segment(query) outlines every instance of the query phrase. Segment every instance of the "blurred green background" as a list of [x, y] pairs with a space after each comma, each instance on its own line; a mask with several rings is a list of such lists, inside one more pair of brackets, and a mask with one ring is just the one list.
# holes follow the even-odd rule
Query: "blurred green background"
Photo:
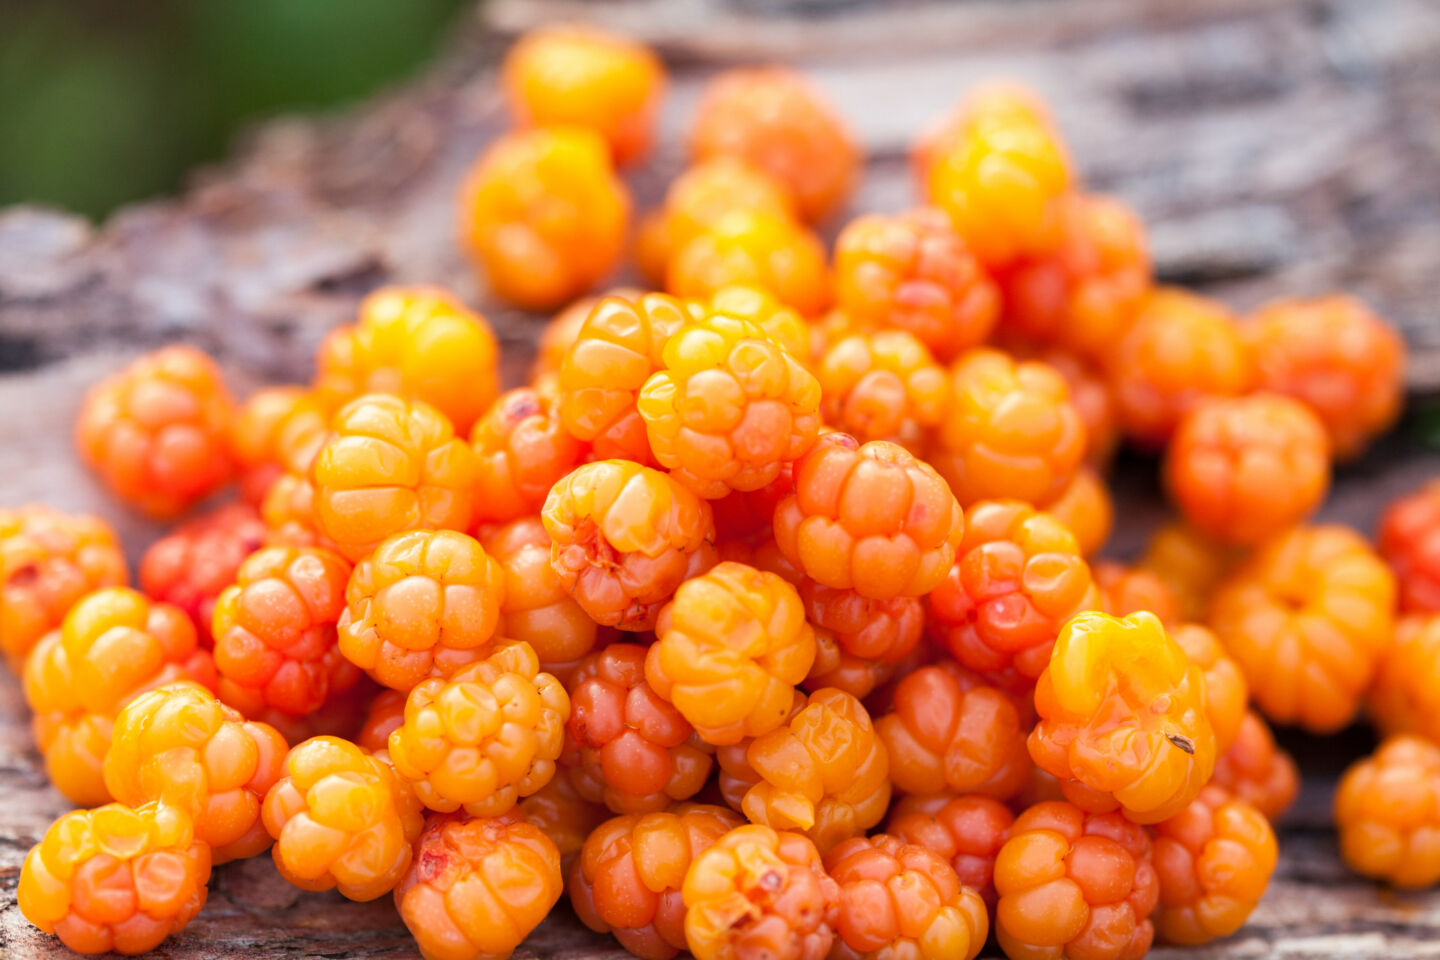
[[98, 219], [125, 202], [175, 190], [193, 165], [222, 156], [237, 130], [259, 118], [282, 111], [322, 109], [357, 100], [414, 72], [437, 51], [465, 0], [0, 0], [0, 206], [21, 201], [57, 205]]

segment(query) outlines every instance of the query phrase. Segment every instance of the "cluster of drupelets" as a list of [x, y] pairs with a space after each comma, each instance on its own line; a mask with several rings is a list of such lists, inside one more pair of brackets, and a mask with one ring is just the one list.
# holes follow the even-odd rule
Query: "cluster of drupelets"
[[[1296, 794], [1297, 772], [1260, 718], [1325, 734], [1367, 714], [1391, 740], [1344, 778], [1335, 810], [1343, 854], [1354, 869], [1407, 887], [1440, 881], [1440, 737], [1440, 487], [1395, 504], [1375, 549], [1353, 530], [1305, 524], [1326, 493], [1332, 459], [1354, 457], [1398, 415], [1404, 347], [1386, 324], [1348, 296], [1276, 303], [1240, 319], [1214, 300], [1153, 285], [1142, 225], [1119, 201], [1083, 192], [1043, 104], [1013, 87], [978, 91], [914, 150], [923, 208], [852, 220], [828, 255], [809, 225], [844, 205], [862, 161], [840, 119], [800, 76], [772, 68], [719, 75], [696, 108], [688, 168], [637, 232], [640, 271], [667, 294], [631, 290], [570, 306], [546, 328], [530, 385], [499, 393], [497, 344], [485, 320], [439, 289], [385, 288], [323, 343], [312, 385], [264, 389], [235, 406], [211, 360], [183, 346], [146, 356], [89, 393], [76, 430], [81, 455], [119, 499], [155, 517], [174, 517], [236, 482], [240, 498], [189, 521], [147, 550], [133, 591], [115, 535], [101, 521], [36, 507], [0, 512], [0, 646], [23, 681], [50, 779], [81, 808], [60, 818], [26, 859], [18, 889], [23, 914], [77, 951], [142, 952], [183, 927], [203, 905], [211, 864], [269, 851], [286, 881], [364, 901], [390, 893], [427, 958], [504, 958], [567, 892], [579, 918], [647, 960], [689, 951], [701, 960], [969, 960], [992, 935], [1012, 959], [1136, 960], [1154, 940], [1197, 945], [1238, 930], [1262, 896], [1278, 858], [1273, 826]], [[462, 236], [497, 293], [534, 307], [566, 304], [607, 276], [626, 247], [630, 204], [612, 166], [644, 157], [665, 77], [649, 50], [593, 32], [552, 31], [522, 39], [503, 69], [517, 125], [482, 156], [463, 189]], [[1183, 520], [1163, 528], [1134, 567], [1094, 559], [1112, 522], [1104, 474], [1119, 439], [1164, 453], [1164, 479]]]

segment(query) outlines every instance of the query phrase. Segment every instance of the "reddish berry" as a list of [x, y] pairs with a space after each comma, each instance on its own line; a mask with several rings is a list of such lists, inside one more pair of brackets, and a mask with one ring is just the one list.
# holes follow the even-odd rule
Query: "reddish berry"
[[405, 705], [408, 691], [386, 689], [379, 692], [370, 703], [363, 722], [353, 739], [357, 746], [370, 753], [388, 750], [389, 735], [403, 723]]
[[922, 846], [949, 862], [963, 885], [977, 892], [987, 906], [993, 910], [997, 897], [993, 883], [995, 861], [1016, 817], [1005, 804], [991, 797], [976, 795], [949, 796], [944, 794], [929, 798], [902, 798], [892, 809], [886, 831], [907, 843]]
[[553, 391], [521, 388], [504, 393], [477, 423], [469, 436], [478, 460], [474, 515], [477, 522], [508, 522], [540, 511], [552, 486], [583, 460], [588, 450], [565, 429], [558, 414], [558, 398]]
[[1276, 745], [1271, 732], [1259, 714], [1252, 709], [1244, 715], [1233, 743], [1217, 760], [1212, 783], [1252, 805], [1273, 822], [1279, 821], [1297, 796], [1300, 784], [1298, 769], [1292, 757]]
[[1342, 777], [1335, 798], [1334, 817], [1338, 829], [1341, 858], [1357, 873], [1385, 881], [1401, 889], [1424, 889], [1440, 883], [1440, 747], [1427, 740], [1410, 734], [1387, 738], [1374, 753], [1351, 766]]
[[178, 606], [191, 617], [203, 642], [210, 643], [214, 607], [219, 594], [234, 581], [243, 561], [266, 544], [268, 531], [258, 512], [245, 502], [235, 502], [198, 516], [154, 543], [145, 552], [138, 572], [141, 589], [153, 599]]
[[1168, 628], [1184, 620], [1180, 602], [1163, 579], [1144, 567], [1133, 567], [1113, 561], [1099, 561], [1092, 566], [1093, 577], [1100, 594], [1100, 609], [1112, 616], [1121, 617], [1143, 611], [1152, 613]]
[[1440, 612], [1440, 482], [1432, 482], [1409, 494], [1398, 498], [1388, 505], [1381, 519], [1377, 539], [1378, 550], [1394, 572], [1397, 582], [1400, 606], [1403, 611], [1418, 613]]

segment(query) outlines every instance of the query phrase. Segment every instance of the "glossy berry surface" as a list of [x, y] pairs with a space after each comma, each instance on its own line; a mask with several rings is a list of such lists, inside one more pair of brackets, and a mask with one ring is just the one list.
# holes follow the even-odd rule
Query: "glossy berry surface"
[[556, 390], [525, 387], [504, 393], [474, 426], [469, 436], [478, 461], [474, 513], [477, 523], [507, 522], [540, 512], [552, 486], [583, 461], [589, 449], [566, 430], [559, 415], [559, 398]]
[[152, 599], [178, 606], [190, 616], [203, 642], [210, 643], [214, 607], [219, 594], [235, 580], [242, 562], [267, 543], [268, 531], [259, 513], [245, 502], [235, 502], [198, 516], [153, 543], [143, 555], [139, 569], [139, 586]]
[[326, 435], [332, 407], [317, 392], [298, 386], [265, 387], [251, 394], [237, 410], [230, 432], [230, 449], [237, 468], [241, 496], [248, 503], [260, 508], [274, 483], [286, 473], [304, 475]]
[[949, 408], [948, 381], [944, 370], [936, 363], [929, 350], [911, 334], [900, 330], [883, 330], [879, 332], [849, 335], [834, 343], [821, 356], [815, 369], [822, 393], [822, 412], [826, 426], [848, 433], [862, 442], [879, 440], [895, 442], [918, 454], [923, 454], [926, 443], [926, 431], [938, 425]]
[[1423, 613], [1440, 612], [1440, 483], [1432, 482], [1391, 502], [1381, 517], [1377, 538], [1377, 548], [1396, 576], [1401, 609], [1407, 612]]
[[1338, 830], [1341, 857], [1352, 870], [1402, 889], [1424, 889], [1440, 882], [1440, 747], [1418, 736], [1401, 735], [1385, 739], [1375, 753], [1351, 766], [1342, 777], [1335, 799], [1334, 816]]
[[1275, 743], [1272, 733], [1258, 713], [1250, 709], [1241, 721], [1234, 742], [1219, 756], [1211, 782], [1253, 806], [1273, 822], [1280, 821], [1298, 795], [1300, 784], [1299, 771], [1293, 758]]
[[497, 634], [508, 639], [528, 642], [534, 649], [543, 665], [576, 662], [591, 651], [597, 642], [598, 627], [581, 606], [565, 591], [559, 576], [550, 565], [551, 540], [539, 516], [530, 516], [502, 526], [481, 528], [477, 533], [488, 554], [502, 569], [505, 585]]
[[832, 293], [824, 246], [817, 236], [792, 219], [764, 210], [741, 208], [726, 213], [684, 245], [676, 248], [666, 267], [664, 285], [669, 294], [705, 300], [728, 286], [741, 285], [763, 290], [805, 316], [814, 316], [828, 307]]
[[956, 796], [940, 795], [928, 798], [901, 799], [893, 807], [885, 830], [907, 843], [924, 847], [948, 862], [963, 885], [979, 894], [985, 904], [993, 910], [997, 897], [993, 883], [994, 863], [1009, 834], [1016, 815], [1003, 803], [991, 797], [968, 794]]
[[1234, 742], [1248, 712], [1250, 687], [1241, 667], [1226, 651], [1212, 631], [1202, 625], [1186, 623], [1167, 628], [1175, 641], [1184, 651], [1190, 662], [1201, 669], [1205, 688], [1205, 710], [1215, 734], [1217, 752], [1223, 754]]

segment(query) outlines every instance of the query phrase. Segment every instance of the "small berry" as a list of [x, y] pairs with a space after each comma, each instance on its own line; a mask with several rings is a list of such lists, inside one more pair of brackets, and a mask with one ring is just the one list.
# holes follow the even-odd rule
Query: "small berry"
[[1205, 618], [1212, 593], [1238, 563], [1241, 554], [1234, 548], [1211, 540], [1183, 523], [1173, 522], [1162, 526], [1154, 532], [1137, 567], [1157, 576], [1178, 603], [1180, 616], [1183, 620], [1201, 620]]
[[717, 156], [688, 167], [668, 185], [663, 206], [642, 221], [636, 243], [636, 255], [642, 275], [656, 286], [663, 284], [668, 264], [674, 255], [732, 211], [747, 210], [791, 220], [796, 216], [796, 203], [784, 186], [772, 177], [741, 159], [727, 156]]
[[833, 343], [815, 365], [823, 400], [821, 409], [826, 425], [848, 433], [862, 442], [881, 440], [900, 444], [914, 453], [923, 454], [926, 431], [939, 425], [949, 408], [948, 377], [923, 344], [903, 330], [884, 330], [873, 333], [853, 334]]
[[1100, 609], [1111, 616], [1120, 617], [1143, 611], [1152, 613], [1168, 628], [1184, 621], [1180, 602], [1162, 577], [1143, 567], [1131, 566], [1112, 561], [1099, 561], [1092, 566], [1093, 577], [1100, 594]]
[[706, 300], [727, 287], [741, 285], [762, 290], [806, 316], [814, 316], [830, 305], [830, 277], [823, 245], [817, 236], [790, 218], [762, 210], [741, 208], [726, 213], [684, 245], [675, 248], [668, 263], [664, 279], [666, 291], [676, 296]]
[[263, 504], [272, 486], [285, 473], [304, 475], [327, 434], [330, 408], [318, 393], [297, 386], [263, 388], [250, 395], [237, 411], [230, 433], [230, 448], [238, 470], [241, 495], [244, 500], [258, 508]]
[[1440, 747], [1427, 740], [1410, 734], [1387, 738], [1374, 753], [1351, 766], [1342, 777], [1335, 798], [1334, 815], [1339, 835], [1340, 856], [1357, 873], [1385, 881], [1400, 889], [1424, 889], [1440, 882], [1440, 765]]
[[139, 570], [139, 581], [142, 590], [153, 599], [180, 607], [191, 617], [203, 643], [210, 644], [214, 607], [219, 594], [234, 581], [244, 560], [267, 543], [268, 530], [256, 509], [243, 502], [234, 502], [198, 516], [152, 544], [143, 555]]
[[537, 827], [555, 844], [564, 864], [568, 867], [581, 851], [589, 836], [613, 815], [603, 804], [590, 802], [581, 796], [564, 770], [559, 770], [547, 784], [534, 793], [519, 800], [514, 810], [519, 818]]
[[1382, 516], [1377, 537], [1377, 549], [1396, 575], [1401, 611], [1416, 613], [1440, 612], [1440, 482], [1432, 482], [1391, 502]]
[[496, 632], [498, 636], [529, 643], [548, 672], [554, 673], [553, 665], [578, 661], [597, 645], [598, 626], [565, 590], [558, 575], [550, 565], [551, 541], [540, 517], [533, 515], [499, 527], [483, 527], [477, 533], [488, 554], [500, 566], [505, 582], [500, 620]]
[[949, 862], [963, 885], [977, 892], [987, 906], [993, 910], [997, 897], [993, 883], [993, 874], [996, 857], [1008, 836], [1015, 817], [1005, 804], [991, 797], [976, 795], [942, 795], [926, 798], [903, 798], [893, 806], [886, 830], [907, 843], [923, 846]]
[[1091, 557], [1099, 553], [1110, 539], [1115, 519], [1115, 507], [1109, 487], [1096, 469], [1087, 463], [1081, 467], [1057, 496], [1039, 507], [1073, 533], [1083, 556]]
[[555, 391], [525, 387], [504, 393], [475, 425], [469, 438], [477, 456], [477, 484], [474, 502], [474, 518], [478, 523], [504, 523], [540, 512], [552, 486], [583, 461], [588, 448], [565, 429], [558, 412], [559, 398]]
[[1257, 712], [1249, 710], [1241, 721], [1236, 737], [1228, 749], [1218, 758], [1211, 782], [1252, 805], [1273, 822], [1279, 822], [1298, 794], [1300, 783], [1298, 768], [1293, 758], [1276, 744], [1270, 730]]
[[1394, 641], [1384, 653], [1377, 673], [1367, 695], [1367, 716], [1383, 735], [1413, 733], [1440, 742], [1440, 616], [1429, 614], [1411, 614], [1398, 619]]

